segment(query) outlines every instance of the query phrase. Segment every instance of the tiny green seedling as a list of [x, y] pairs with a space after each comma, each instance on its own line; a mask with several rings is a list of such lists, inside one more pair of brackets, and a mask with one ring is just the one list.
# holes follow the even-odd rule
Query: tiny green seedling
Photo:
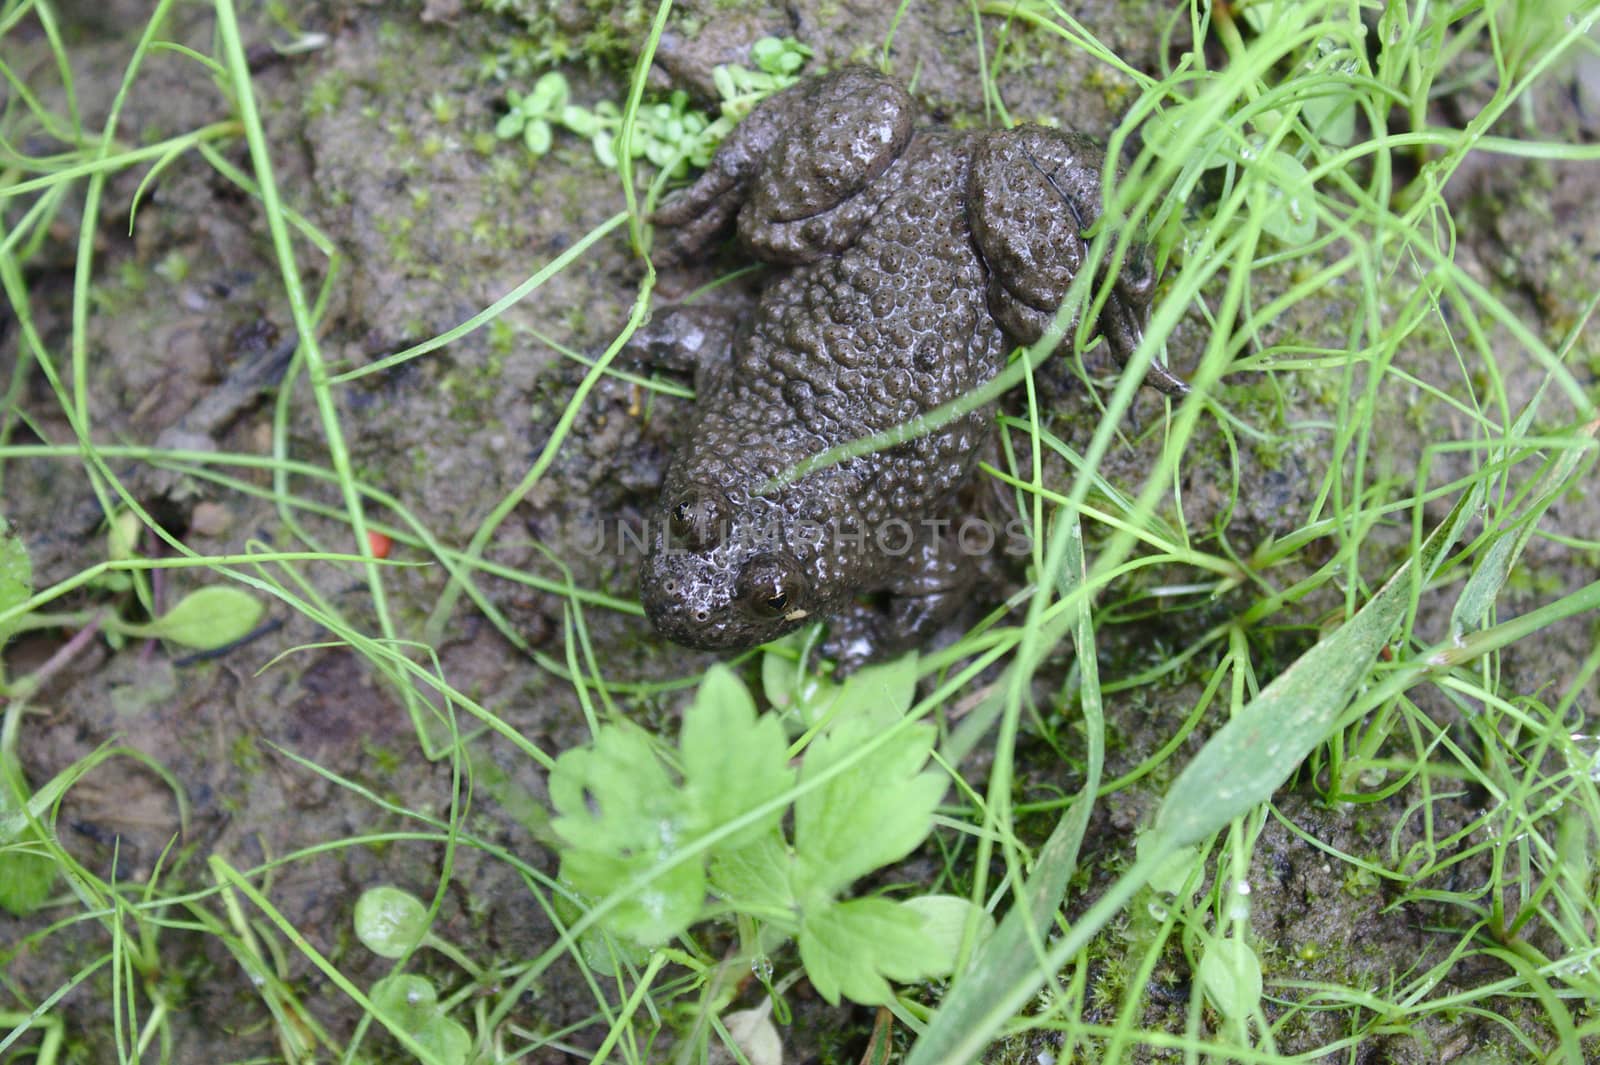
[[[601, 727], [591, 745], [563, 753], [549, 777], [564, 880], [580, 898], [603, 910], [602, 929], [638, 946], [657, 947], [709, 917], [737, 916], [778, 937], [797, 939], [802, 964], [814, 987], [831, 1004], [845, 998], [868, 1005], [891, 1001], [889, 981], [906, 982], [949, 974], [956, 960], [947, 907], [921, 900], [845, 897], [852, 882], [909, 854], [930, 834], [934, 809], [947, 786], [943, 774], [926, 769], [934, 738], [933, 727], [903, 721], [914, 691], [915, 657], [862, 671], [838, 687], [794, 769], [779, 714], [759, 714], [745, 685], [724, 665], [710, 669], [684, 719], [678, 749], [662, 754], [644, 731], [628, 723]], [[792, 807], [792, 840], [781, 823]]]
[[[266, 608], [258, 598], [235, 584], [226, 583], [196, 588], [148, 623], [124, 619], [121, 605], [111, 608], [101, 605], [68, 614], [49, 614], [20, 610], [31, 595], [31, 568], [23, 541], [6, 528], [0, 518], [0, 642], [16, 632], [46, 628], [97, 629], [116, 648], [128, 637], [161, 639], [191, 650], [208, 651], [220, 649], [249, 635], [261, 621]], [[117, 599], [120, 605], [133, 598], [148, 607], [151, 597], [142, 571], [137, 568], [140, 521], [131, 511], [121, 511], [108, 522], [106, 541], [107, 566], [89, 586]], [[0, 693], [25, 697], [33, 688], [28, 677], [9, 684], [0, 672]]]
[[[433, 984], [420, 975], [394, 971], [374, 984], [369, 995], [374, 1006], [389, 1027], [407, 1034], [442, 1063], [465, 1063], [471, 1054], [473, 1039], [466, 1027], [449, 1016], [449, 1004], [441, 1004]], [[446, 955], [469, 973], [475, 981], [482, 979], [482, 971], [454, 946], [430, 933], [427, 908], [416, 896], [392, 886], [384, 885], [365, 890], [354, 908], [353, 922], [358, 938], [372, 952], [391, 961], [403, 958], [419, 947], [428, 947]]]
[[[690, 108], [688, 94], [679, 89], [666, 99], [639, 107], [631, 144], [632, 154], [675, 176], [682, 176], [690, 166], [703, 168], [722, 139], [761, 99], [794, 83], [811, 50], [795, 40], [770, 38], [759, 40], [751, 50], [758, 69], [719, 65], [712, 73], [721, 99], [721, 115], [714, 120], [703, 112]], [[562, 74], [553, 70], [541, 76], [526, 96], [513, 89], [507, 92], [508, 110], [495, 125], [495, 136], [502, 140], [521, 139], [528, 152], [539, 159], [553, 148], [555, 127], [560, 127], [589, 141], [597, 160], [610, 170], [617, 167], [616, 141], [623, 124], [623, 110], [613, 101], [601, 100], [591, 109], [571, 102], [570, 84]]]

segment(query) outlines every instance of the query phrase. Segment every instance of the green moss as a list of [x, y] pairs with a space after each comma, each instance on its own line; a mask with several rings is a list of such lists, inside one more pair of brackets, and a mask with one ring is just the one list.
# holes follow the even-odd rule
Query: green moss
[[339, 70], [331, 70], [314, 80], [302, 99], [302, 113], [308, 117], [326, 116], [334, 113], [342, 108], [349, 83], [344, 72]]
[[263, 764], [263, 757], [253, 733], [243, 732], [234, 739], [230, 747], [230, 761], [241, 774], [247, 777], [253, 775], [261, 769]]

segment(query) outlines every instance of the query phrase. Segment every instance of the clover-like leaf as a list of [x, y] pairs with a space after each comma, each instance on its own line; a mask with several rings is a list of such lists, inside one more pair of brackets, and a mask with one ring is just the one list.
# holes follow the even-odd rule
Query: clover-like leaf
[[[919, 725], [901, 731], [819, 786], [801, 794], [795, 803], [796, 870], [806, 896], [816, 893], [831, 896], [862, 875], [905, 856], [931, 832], [933, 811], [948, 784], [942, 774], [923, 771], [935, 739], [932, 726]], [[801, 774], [801, 787], [853, 756], [885, 731], [880, 722], [866, 716], [843, 720], [814, 741], [806, 753]]]
[[375, 1008], [398, 1027], [409, 1033], [415, 1031], [437, 1014], [437, 993], [431, 982], [421, 975], [408, 973], [392, 973], [376, 982], [368, 994]]
[[366, 890], [358, 900], [354, 909], [353, 922], [358, 937], [367, 948], [380, 956], [391, 960], [400, 958], [420, 942], [427, 931], [427, 908], [417, 897], [401, 889], [387, 884]]
[[815, 989], [830, 1004], [837, 1005], [841, 997], [866, 1005], [886, 1005], [893, 997], [886, 979], [907, 983], [937, 974], [945, 960], [944, 951], [925, 934], [925, 917], [905, 905], [881, 898], [837, 902], [805, 915], [798, 939], [800, 958]]
[[[726, 666], [716, 665], [708, 671], [684, 720], [680, 741], [687, 792], [699, 822], [710, 830], [774, 800], [791, 787], [795, 773], [787, 764], [785, 735], [775, 716], [757, 716], [754, 703], [743, 683]], [[779, 806], [727, 839], [718, 849], [737, 849], [762, 837], [778, 824], [784, 810]]]

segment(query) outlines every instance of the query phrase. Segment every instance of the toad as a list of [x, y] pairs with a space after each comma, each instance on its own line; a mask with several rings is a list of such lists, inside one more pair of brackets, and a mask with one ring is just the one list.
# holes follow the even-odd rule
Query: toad
[[[774, 265], [754, 313], [725, 344], [695, 326], [676, 330], [696, 345], [696, 403], [666, 472], [641, 576], [642, 604], [659, 632], [689, 647], [733, 651], [771, 641], [811, 619], [829, 619], [829, 653], [851, 665], [914, 642], [947, 617], [970, 586], [971, 563], [956, 546], [957, 495], [991, 434], [993, 409], [984, 406], [881, 450], [857, 455], [783, 483], [782, 475], [829, 448], [881, 434], [969, 393], [999, 372], [1012, 345], [1031, 345], [1047, 331], [1089, 247], [1084, 233], [1101, 215], [1105, 149], [1083, 135], [1036, 126], [984, 132], [918, 127], [914, 102], [898, 83], [865, 68], [850, 68], [796, 85], [767, 99], [736, 127], [699, 178], [655, 213], [670, 239], [655, 261], [666, 265], [700, 254], [732, 225], [744, 251]], [[1095, 323], [1121, 362], [1137, 345], [1156, 280], [1144, 246], [1134, 244]], [[1145, 382], [1168, 393], [1183, 392], [1183, 384], [1157, 365]]]

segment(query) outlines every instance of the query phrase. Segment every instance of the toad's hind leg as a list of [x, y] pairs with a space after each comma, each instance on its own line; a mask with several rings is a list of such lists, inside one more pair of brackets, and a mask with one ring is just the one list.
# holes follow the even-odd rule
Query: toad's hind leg
[[[1010, 336], [1022, 343], [1034, 343], [1047, 331], [1071, 284], [1088, 259], [1089, 242], [1084, 233], [1101, 219], [1103, 196], [1101, 180], [1106, 164], [1105, 150], [1090, 137], [1032, 125], [992, 134], [976, 149], [969, 177], [969, 218], [974, 240], [990, 271], [988, 302], [992, 314]], [[1121, 266], [1096, 324], [1119, 362], [1127, 362], [1140, 341], [1156, 282], [1146, 245], [1129, 241]], [[1188, 387], [1164, 367], [1153, 363], [1144, 382], [1168, 394], [1182, 394]]]
[[740, 240], [753, 255], [768, 261], [788, 264], [809, 262], [851, 246], [880, 200], [871, 189], [910, 142], [915, 106], [902, 87], [869, 69], [851, 66], [830, 76], [805, 82], [767, 99], [740, 123], [716, 153], [704, 175], [657, 210], [655, 221], [676, 229], [659, 260], [679, 261], [703, 250], [737, 216]]

